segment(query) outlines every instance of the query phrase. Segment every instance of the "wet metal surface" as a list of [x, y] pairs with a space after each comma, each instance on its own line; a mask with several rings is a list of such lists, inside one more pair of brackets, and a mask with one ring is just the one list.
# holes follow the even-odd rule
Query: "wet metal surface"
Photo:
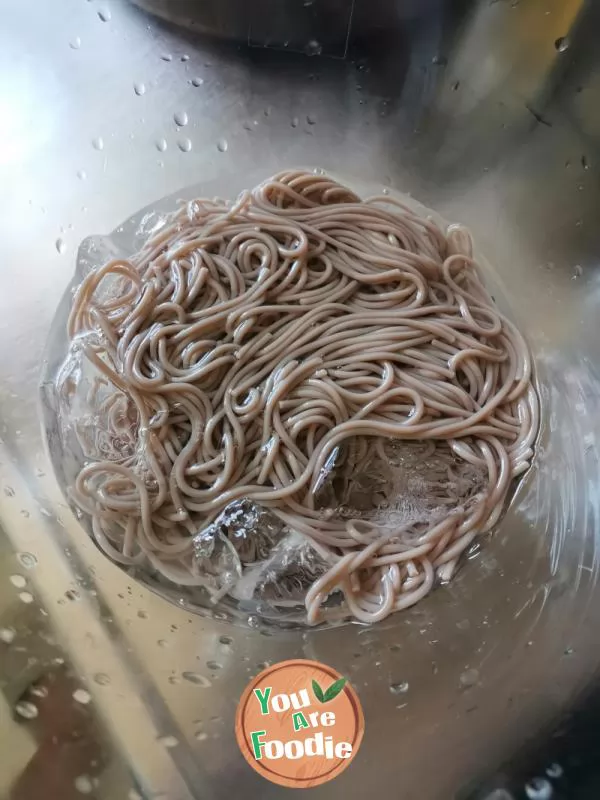
[[[0, 795], [37, 799], [48, 782], [46, 741], [62, 741], [61, 716], [82, 733], [83, 746], [66, 748], [62, 796], [201, 798], [239, 797], [275, 798], [285, 791], [254, 776], [237, 749], [232, 728], [236, 702], [249, 678], [268, 662], [298, 656], [320, 659], [348, 676], [360, 695], [366, 718], [365, 740], [352, 767], [331, 784], [312, 791], [315, 798], [361, 798], [376, 792], [439, 800], [470, 789], [563, 713], [596, 675], [599, 608], [598, 586], [600, 382], [599, 194], [600, 147], [598, 4], [547, 0], [373, 5], [389, 24], [365, 25], [369, 4], [356, 0], [346, 21], [347, 57], [334, 52], [339, 36], [287, 51], [282, 31], [247, 35], [236, 42], [204, 39], [126, 2], [10, 0], [5, 6], [0, 34], [0, 208], [3, 227], [0, 374], [0, 518], [3, 540], [0, 567], [0, 741], [3, 753]], [[512, 311], [531, 343], [537, 361], [544, 425], [535, 463], [494, 539], [482, 541], [451, 586], [436, 592], [417, 608], [371, 629], [353, 626], [331, 631], [274, 633], [198, 618], [137, 586], [95, 550], [63, 502], [43, 450], [36, 405], [40, 360], [54, 310], [73, 272], [78, 244], [88, 234], [109, 232], [138, 209], [191, 183], [222, 184], [224, 194], [245, 184], [245, 177], [291, 165], [321, 167], [354, 180], [407, 191], [448, 218], [466, 223], [499, 274]]]

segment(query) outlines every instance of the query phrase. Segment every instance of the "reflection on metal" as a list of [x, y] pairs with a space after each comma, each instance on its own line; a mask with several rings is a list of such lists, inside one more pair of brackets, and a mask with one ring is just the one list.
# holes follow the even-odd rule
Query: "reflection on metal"
[[304, 0], [300, 3], [288, 4], [275, 0], [261, 0], [254, 4], [246, 4], [249, 13], [248, 34], [248, 44], [253, 47], [265, 47], [303, 53], [309, 56], [326, 56], [341, 58], [346, 56], [352, 30], [353, 13], [356, 0], [331, 0], [327, 2], [312, 0]]
[[[596, 670], [595, 636], [600, 620], [598, 589], [598, 494], [600, 283], [598, 279], [600, 132], [598, 4], [555, 0], [401, 3], [355, 1], [346, 60], [246, 46], [249, 20], [231, 13], [231, 4], [138, 0], [164, 16], [152, 16], [129, 2], [8, 0], [0, 30], [0, 208], [3, 225], [0, 374], [0, 513], [3, 555], [0, 567], [0, 746], [11, 757], [0, 781], [0, 793], [14, 793], [56, 726], [84, 727], [82, 751], [69, 746], [61, 776], [73, 784], [74, 796], [121, 797], [216, 798], [238, 796], [240, 784], [248, 798], [278, 798], [279, 792], [249, 773], [231, 735], [236, 699], [263, 662], [301, 656], [327, 662], [348, 676], [360, 694], [368, 725], [360, 757], [347, 773], [314, 796], [356, 798], [402, 786], [407, 795], [442, 799], [491, 770], [564, 708]], [[39, 362], [54, 309], [73, 271], [76, 246], [88, 233], [110, 231], [135, 210], [188, 184], [205, 181], [226, 194], [242, 187], [250, 174], [267, 174], [287, 165], [324, 167], [353, 181], [397, 187], [472, 228], [481, 247], [498, 270], [509, 302], [536, 353], [545, 424], [534, 467], [494, 538], [484, 541], [452, 585], [413, 610], [371, 629], [354, 626], [323, 632], [263, 632], [252, 619], [244, 629], [191, 616], [136, 585], [97, 553], [63, 503], [43, 452], [36, 407]], [[214, 23], [181, 28], [164, 21], [185, 5], [187, 13], [213, 8]], [[236, 37], [239, 43], [198, 38], [200, 27]], [[188, 121], [183, 138], [173, 116], [186, 112]], [[91, 694], [84, 706], [72, 696], [78, 688]], [[24, 590], [9, 580], [18, 573], [27, 579]], [[23, 590], [34, 597], [28, 606], [18, 598]], [[389, 690], [398, 684], [410, 687], [398, 696]], [[259, 3], [237, 3], [255, 14]], [[17, 553], [35, 556], [28, 568]]]
[[96, 796], [108, 798], [133, 787], [127, 764], [115, 747], [115, 740], [107, 732], [94, 705], [83, 705], [77, 702], [78, 692], [84, 692], [66, 653], [58, 645], [56, 632], [43, 608], [36, 604], [22, 604], [16, 590], [8, 590], [7, 572], [19, 568], [19, 564], [10, 551], [4, 538], [0, 555], [0, 579], [4, 579], [0, 597], [0, 698], [0, 745], [4, 754], [0, 776], [0, 794], [13, 800], [24, 800], [45, 796], [72, 798], [77, 796], [77, 787], [89, 786], [91, 792], [102, 789]]

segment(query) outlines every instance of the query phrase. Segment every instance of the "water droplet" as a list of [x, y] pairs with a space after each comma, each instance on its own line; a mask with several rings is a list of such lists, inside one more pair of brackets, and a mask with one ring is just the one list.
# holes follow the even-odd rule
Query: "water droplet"
[[194, 87], [198, 87], [202, 85], [204, 83], [204, 79], [200, 77], [195, 77], [191, 79], [191, 83]]
[[8, 497], [13, 497], [15, 496], [15, 492], [13, 488], [9, 486], [4, 487], [4, 494]]
[[79, 36], [75, 36], [69, 43], [70, 48], [76, 50], [78, 50], [81, 46], [81, 40]]
[[218, 662], [214, 660], [210, 660], [206, 662], [207, 667], [212, 670], [220, 670], [223, 666]]
[[76, 790], [82, 794], [92, 794], [94, 787], [91, 778], [87, 775], [82, 774], [76, 777], [74, 781], [74, 785]]
[[316, 123], [316, 117], [313, 115], [307, 115], [306, 120], [309, 125], [315, 125]]
[[30, 512], [25, 509], [22, 509], [20, 513], [25, 518], [29, 518], [30, 516]]
[[49, 693], [48, 688], [44, 686], [33, 686], [30, 690], [31, 694], [37, 697], [42, 698], [46, 698]]
[[477, 683], [479, 679], [479, 675], [478, 670], [471, 668], [466, 670], [460, 675], [459, 682], [461, 688], [467, 688], [471, 687]]
[[564, 654], [565, 656], [569, 656], [573, 654], [574, 652], [574, 651], [573, 647], [567, 647], [566, 649], [565, 647]]
[[156, 149], [161, 152], [162, 152], [166, 151], [168, 144], [167, 146], [167, 141], [163, 138], [164, 139], [160, 139], [155, 142]]
[[25, 588], [27, 582], [25, 578], [21, 575], [17, 574], [10, 575], [10, 583], [17, 588]]
[[16, 631], [11, 628], [0, 628], [0, 640], [6, 644], [11, 644], [16, 636]]
[[146, 611], [144, 610], [139, 610], [137, 613], [138, 618], [143, 619], [147, 619], [148, 617], [148, 615]]
[[322, 45], [315, 39], [310, 39], [305, 48], [305, 53], [309, 56], [319, 56], [322, 52]]
[[229, 646], [233, 644], [233, 639], [231, 636], [225, 635], [220, 635], [219, 640], [220, 644], [224, 645]]
[[35, 555], [28, 552], [17, 553], [17, 559], [22, 566], [27, 569], [32, 569], [37, 565], [38, 561]]
[[206, 732], [202, 731], [196, 731], [195, 736], [196, 740], [200, 741], [204, 741], [208, 739], [208, 735]]
[[141, 96], [145, 94], [146, 90], [145, 84], [140, 82], [141, 83], [135, 83], [133, 87], [134, 91], [134, 92], [137, 96]]
[[134, 789], [130, 789], [128, 793], [128, 800], [143, 800], [142, 796]]
[[104, 149], [104, 143], [102, 137], [97, 137], [92, 140], [92, 145], [96, 150], [101, 151]]
[[72, 696], [76, 702], [86, 705], [90, 703], [92, 698], [89, 692], [81, 688], [74, 691]]
[[94, 676], [94, 680], [98, 685], [105, 686], [109, 685], [111, 682], [110, 676], [105, 673], [96, 673]]
[[66, 245], [64, 241], [61, 237], [60, 237], [56, 239], [55, 243], [55, 247], [58, 253], [60, 254], [64, 254], [66, 250]]
[[36, 706], [32, 703], [27, 701], [21, 701], [15, 704], [15, 712], [20, 716], [25, 719], [29, 720], [34, 719], [38, 716], [38, 710]]
[[65, 596], [69, 601], [74, 602], [80, 599], [80, 595], [78, 591], [74, 589], [70, 589], [65, 592]]
[[30, 592], [24, 591], [19, 593], [19, 598], [23, 603], [27, 604], [31, 604], [35, 601], [33, 596]]
[[293, 117], [290, 124], [291, 124], [291, 127], [296, 128], [298, 127], [299, 121], [298, 117]]
[[177, 143], [178, 148], [183, 152], [190, 152], [192, 149], [192, 141], [188, 138], [184, 138], [186, 139], [179, 140]]
[[587, 158], [585, 154], [581, 156], [581, 164], [584, 170], [589, 170], [590, 166]]
[[112, 16], [110, 10], [106, 9], [102, 9], [98, 10], [97, 14], [99, 18], [102, 22], [107, 22], [111, 20]]
[[77, 171], [77, 178], [81, 180], [85, 180], [87, 177], [85, 170], [81, 169]]
[[173, 118], [177, 126], [182, 127], [187, 125], [189, 120], [187, 113], [184, 111], [179, 111], [174, 113]]
[[406, 680], [402, 682], [396, 683], [390, 685], [390, 692], [393, 694], [401, 694], [409, 692], [409, 684]]
[[525, 785], [525, 793], [530, 800], [550, 800], [553, 794], [553, 787], [547, 779], [543, 778], [535, 777]]
[[163, 639], [159, 639], [157, 642], [158, 646], [164, 648], [168, 647], [169, 644], [167, 640]]
[[228, 144], [226, 139], [222, 139], [217, 142], [217, 148], [219, 152], [226, 152], [228, 148]]
[[171, 62], [173, 59], [172, 55], [169, 53], [164, 53], [160, 55], [161, 60], [162, 60], [166, 62]]
[[567, 37], [560, 37], [555, 40], [555, 47], [558, 52], [565, 52], [569, 47], [570, 43]]
[[250, 628], [254, 628], [255, 629], [260, 627], [260, 622], [257, 616], [255, 615], [249, 615], [247, 619], [247, 623]]
[[315, 1], [316, 0], [303, 0], [305, 1], [303, 3], [304, 7], [309, 7], [313, 5]]
[[158, 742], [166, 748], [172, 748], [176, 747], [179, 743], [178, 739], [174, 736], [170, 735], [159, 737]]
[[196, 672], [190, 671], [184, 671], [181, 675], [182, 678], [187, 681], [202, 688], [209, 688], [211, 685], [211, 681], [207, 678], [201, 674]]
[[548, 777], [556, 779], [561, 777], [565, 773], [561, 765], [555, 762], [546, 768], [546, 773]]
[[577, 264], [576, 264], [574, 268], [574, 273], [572, 276], [572, 280], [575, 280], [582, 276], [583, 272], [583, 269], [581, 265]]
[[180, 58], [181, 62], [185, 62], [189, 61], [190, 57], [188, 54], [182, 54]]

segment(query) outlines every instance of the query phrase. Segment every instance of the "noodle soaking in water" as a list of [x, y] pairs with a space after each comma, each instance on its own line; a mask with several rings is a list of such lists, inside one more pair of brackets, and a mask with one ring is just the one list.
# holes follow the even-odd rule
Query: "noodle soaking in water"
[[[89, 521], [96, 544], [124, 568], [148, 568], [177, 586], [203, 587], [212, 601], [260, 602], [276, 609], [305, 606], [305, 619], [312, 624], [338, 616], [373, 623], [422, 600], [438, 582], [451, 580], [461, 556], [477, 536], [492, 530], [504, 510], [511, 485], [530, 465], [540, 417], [528, 345], [513, 323], [499, 311], [482, 280], [468, 231], [459, 225], [444, 226], [385, 196], [363, 199], [327, 176], [287, 170], [242, 193], [233, 204], [202, 198], [185, 203], [132, 257], [115, 259], [88, 273], [73, 295], [68, 324], [70, 352], [55, 382], [80, 448], [78, 467], [69, 490], [70, 500]], [[73, 399], [81, 390], [76, 377], [84, 369], [91, 375], [81, 407]]]

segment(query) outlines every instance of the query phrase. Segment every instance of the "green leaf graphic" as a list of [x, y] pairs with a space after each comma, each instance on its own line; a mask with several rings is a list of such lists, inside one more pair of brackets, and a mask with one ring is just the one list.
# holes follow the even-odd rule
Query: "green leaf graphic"
[[346, 677], [342, 677], [334, 682], [324, 693], [324, 702], [332, 701], [343, 689], [347, 681]]
[[316, 698], [322, 703], [326, 702], [325, 701], [323, 692], [317, 681], [314, 678], [312, 681], [312, 687]]

